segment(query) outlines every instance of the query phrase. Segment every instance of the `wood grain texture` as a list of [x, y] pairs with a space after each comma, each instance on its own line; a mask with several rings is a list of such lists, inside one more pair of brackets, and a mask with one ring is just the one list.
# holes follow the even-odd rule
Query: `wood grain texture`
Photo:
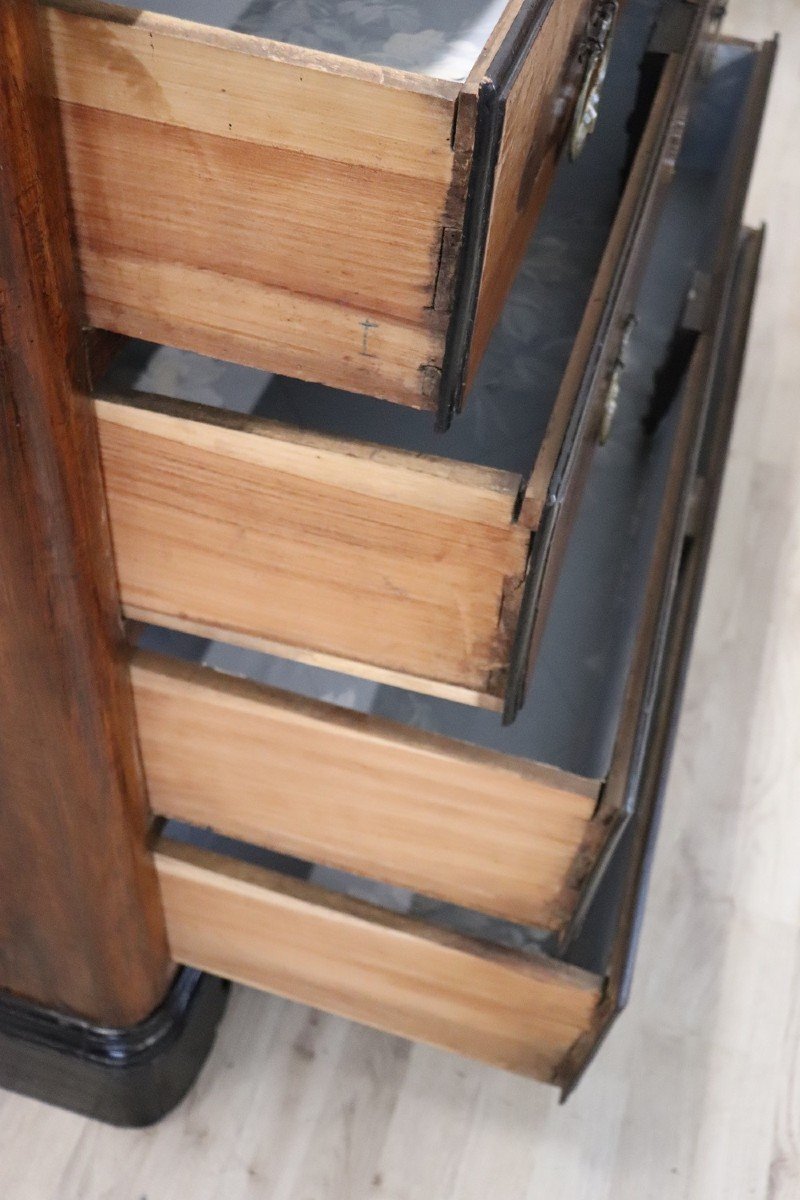
[[381, 720], [140, 652], [133, 661], [132, 676], [150, 802], [156, 813], [319, 863], [335, 866], [508, 919], [558, 929], [570, 916], [565, 895], [568, 878], [596, 806], [599, 783]]
[[497, 950], [286, 877], [162, 839], [156, 855], [172, 950], [178, 960], [378, 1027], [547, 1080], [590, 1019], [599, 999], [600, 982], [589, 974], [548, 961]]
[[510, 521], [519, 480], [504, 473], [283, 432], [273, 425], [141, 396], [134, 404], [97, 401], [102, 455], [123, 604], [128, 615], [172, 627], [215, 630], [222, 640], [331, 664], [335, 659], [367, 677], [404, 677], [408, 685], [473, 701], [500, 696], [530, 536]]
[[465, 199], [467, 166], [450, 146], [457, 87], [348, 62], [254, 38], [109, 6], [72, 4], [45, 10], [65, 139], [89, 320], [100, 327], [420, 406], [432, 405], [447, 318], [433, 309], [443, 227], [461, 222]]
[[133, 1197], [163, 1200], [189, 1194], [201, 1200], [250, 1200], [260, 1192], [286, 1200], [462, 1200], [601, 1197], [623, 1200], [796, 1200], [800, 1183], [800, 888], [796, 849], [800, 839], [800, 692], [800, 416], [796, 381], [800, 372], [800, 165], [790, 134], [800, 121], [800, 7], [792, 0], [729, 0], [729, 28], [759, 38], [781, 30], [782, 45], [748, 210], [751, 223], [770, 222], [744, 383], [673, 767], [632, 1001], [585, 1081], [565, 1108], [550, 1088], [419, 1045], [414, 1046], [245, 988], [236, 989], [215, 1053], [190, 1102], [147, 1135], [126, 1135], [10, 1095], [0, 1100], [5, 1153], [0, 1157], [0, 1193], [18, 1200], [105, 1200], [120, 1193], [120, 1152], [125, 1154], [125, 1184]]
[[[52, 0], [46, 15], [69, 164], [88, 314], [98, 327], [420, 407], [437, 407], [476, 140], [475, 82], [461, 86], [92, 0]], [[575, 52], [589, 0], [554, 0], [529, 48], [520, 48], [521, 68], [509, 96], [495, 188], [472, 371], [479, 361], [551, 181], [558, 147], [574, 96]], [[511, 2], [480, 61], [493, 54], [520, 6]]]
[[0, 7], [0, 669], [4, 698], [0, 718], [0, 987], [52, 1008], [70, 1010], [106, 1026], [136, 1023], [156, 1007], [167, 988], [169, 967], [155, 872], [145, 846], [147, 819], [130, 687], [122, 655], [122, 634], [93, 415], [83, 384], [84, 356], [57, 117], [39, 40], [37, 5], [31, 0], [9, 0]]
[[586, 24], [590, 6], [588, 0], [563, 0], [551, 4], [529, 52], [521, 66], [506, 99], [502, 137], [495, 174], [483, 270], [469, 364], [470, 378], [475, 374], [510, 287], [523, 256], [550, 185], [565, 131], [577, 94], [579, 71], [577, 52]]

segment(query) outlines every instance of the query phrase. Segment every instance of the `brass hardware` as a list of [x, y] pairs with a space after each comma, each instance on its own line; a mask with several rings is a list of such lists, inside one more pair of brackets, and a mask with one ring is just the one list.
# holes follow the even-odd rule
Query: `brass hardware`
[[704, 44], [701, 55], [699, 67], [699, 78], [704, 81], [709, 79], [713, 72], [716, 51], [721, 35], [721, 28], [725, 18], [727, 9], [727, 0], [724, 2], [711, 4], [708, 19]]
[[576, 160], [596, 127], [602, 90], [609, 64], [614, 31], [619, 7], [619, 0], [601, 0], [593, 12], [578, 56], [584, 65], [584, 76], [572, 124], [569, 142], [569, 156], [572, 161]]
[[632, 334], [637, 322], [635, 315], [631, 314], [626, 320], [623, 330], [617, 357], [614, 363], [603, 403], [598, 441], [601, 446], [606, 444], [610, 435], [616, 414], [623, 377], [627, 362], [627, 353]]

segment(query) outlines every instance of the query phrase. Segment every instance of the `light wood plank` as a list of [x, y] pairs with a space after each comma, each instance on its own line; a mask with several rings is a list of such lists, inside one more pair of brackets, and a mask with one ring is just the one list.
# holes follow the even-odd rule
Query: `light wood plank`
[[[480, 471], [437, 466], [417, 458], [406, 475], [399, 456], [368, 458], [356, 452], [357, 472], [345, 448], [336, 456], [332, 442], [272, 440], [207, 409], [205, 422], [173, 415], [182, 408], [152, 399], [136, 406], [99, 402], [97, 408], [111, 522], [123, 604], [128, 616], [176, 627], [215, 630], [222, 640], [264, 648], [280, 646], [290, 657], [322, 656], [347, 663], [365, 675], [388, 671], [431, 687], [500, 696], [528, 550], [528, 531], [502, 521], [510, 506], [511, 481], [491, 471], [479, 487]], [[476, 500], [482, 491], [487, 504], [484, 524]], [[431, 496], [430, 510], [418, 507], [421, 496]]]
[[[427, 374], [428, 364], [440, 355], [438, 336], [382, 313], [366, 302], [355, 309], [332, 298], [293, 293], [291, 288], [206, 269], [200, 261], [194, 265], [147, 258], [84, 238], [81, 251], [86, 305], [90, 318], [98, 327], [255, 368], [401, 402], [413, 408], [430, 409], [439, 374]], [[151, 240], [155, 231], [144, 216], [145, 199], [141, 212], [141, 229]], [[302, 253], [303, 231], [298, 229], [293, 252], [303, 261]], [[235, 219], [233, 210], [219, 216], [228, 226]], [[162, 196], [163, 217], [170, 205], [166, 195]], [[202, 237], [212, 237], [208, 227]], [[366, 333], [369, 351], [364, 353]]]
[[125, 615], [130, 625], [137, 626], [160, 623], [168, 629], [211, 641], [219, 641], [222, 636], [231, 644], [260, 654], [272, 656], [324, 670], [353, 675], [377, 684], [405, 689], [493, 712], [503, 712], [504, 698], [471, 688], [450, 684], [424, 677], [378, 667], [373, 664], [311, 650], [305, 647], [290, 646], [270, 639], [227, 629], [195, 620], [188, 620], [172, 614], [167, 617], [148, 608], [138, 608], [134, 605], [125, 605]]
[[184, 445], [313, 482], [322, 487], [344, 488], [354, 495], [374, 500], [387, 500], [430, 512], [505, 530], [513, 521], [522, 479], [518, 474], [455, 460], [391, 449], [380, 445], [327, 435], [274, 421], [159, 396], [135, 393], [122, 397], [100, 396], [95, 399], [96, 414], [103, 425], [117, 424], [147, 437], [178, 437]]
[[156, 813], [316, 862], [339, 867], [511, 920], [555, 929], [567, 921], [578, 899], [569, 881], [597, 802], [599, 783], [424, 733], [396, 724], [141, 652], [133, 659], [132, 678], [150, 803]]
[[451, 144], [457, 87], [375, 69], [347, 71], [347, 61], [293, 51], [274, 43], [130, 10], [72, 4], [46, 11], [65, 140], [89, 320], [100, 327], [327, 383], [421, 406], [434, 404], [447, 317], [433, 309], [443, 227], [461, 223], [466, 195], [466, 170]]
[[[443, 137], [443, 118], [451, 117], [459, 85], [341, 57], [124, 6], [81, 0], [43, 0], [60, 101], [231, 139], [271, 146], [448, 184], [453, 169], [449, 133]], [[202, 91], [203, 103], [198, 104], [197, 89]], [[329, 116], [334, 109], [339, 127]]]
[[600, 981], [589, 974], [542, 959], [525, 958], [452, 935], [286, 877], [162, 839], [156, 856], [172, 950], [178, 960], [408, 1037], [483, 1059], [511, 1070], [547, 1079], [588, 1023], [599, 1000]]

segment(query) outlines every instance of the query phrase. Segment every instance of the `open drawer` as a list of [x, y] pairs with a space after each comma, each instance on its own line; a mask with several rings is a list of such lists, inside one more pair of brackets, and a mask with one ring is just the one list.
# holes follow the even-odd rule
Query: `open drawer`
[[[300, 699], [138, 653], [132, 667], [144, 762], [155, 813], [171, 820], [155, 848], [169, 932], [175, 959], [402, 1034], [569, 1086], [624, 1003], [671, 737], [724, 467], [761, 245], [761, 234], [740, 230], [731, 202], [688, 264], [708, 280], [700, 312], [697, 276], [674, 336], [661, 324], [681, 293], [687, 234], [706, 212], [709, 143], [720, 136], [719, 108], [738, 111], [737, 141], [752, 147], [759, 121], [747, 109], [748, 82], [769, 73], [774, 46], [759, 51], [737, 44], [720, 47], [703, 99], [703, 120], [689, 133], [688, 160], [676, 179], [643, 282], [642, 320], [629, 345], [633, 356], [620, 387], [621, 418], [614, 464], [595, 463], [566, 557], [560, 593], [533, 682], [539, 704], [524, 733], [535, 751], [561, 741], [555, 762], [584, 769], [580, 778], [419, 731], [431, 714], [416, 712], [409, 728]], [[293, 861], [279, 871], [258, 865], [259, 845], [419, 892], [405, 915], [305, 878], [303, 862]], [[656, 406], [644, 384], [655, 359], [674, 377], [670, 403]], [[397, 710], [403, 698], [385, 689], [377, 711]], [[217, 848], [198, 847], [208, 826], [224, 838]], [[659, 416], [651, 442], [642, 437], [641, 420]], [[591, 511], [600, 504], [608, 511], [599, 533]], [[520, 738], [521, 722], [497, 739]], [[454, 709], [474, 723], [482, 715]]]
[[[733, 408], [736, 375], [760, 246], [759, 234], [747, 233], [742, 238], [723, 322], [703, 336], [692, 367], [689, 391], [695, 403], [684, 410], [675, 441], [698, 434], [698, 419], [710, 398], [712, 415], [700, 457], [692, 453], [693, 470], [672, 474], [648, 592], [654, 605], [651, 668], [657, 663], [651, 716], [637, 752], [638, 770], [627, 780], [636, 792], [635, 816], [590, 911], [581, 936], [561, 958], [529, 948], [524, 952], [466, 936], [442, 925], [405, 917], [261, 867], [165, 837], [157, 845], [157, 862], [173, 954], [179, 961], [409, 1037], [421, 1040], [571, 1088], [626, 999], [671, 736], [711, 530]], [[713, 373], [700, 382], [713, 357]]]
[[[475, 384], [471, 406], [445, 440], [436, 437], [420, 413], [288, 379], [271, 378], [255, 418], [154, 396], [102, 396], [96, 404], [123, 608], [129, 616], [437, 695], [515, 715], [523, 699], [528, 665], [558, 575], [559, 553], [598, 437], [608, 376], [635, 299], [637, 282], [679, 144], [700, 45], [698, 7], [684, 38], [647, 50], [658, 0], [626, 9], [617, 34], [605, 114], [613, 152], [589, 149], [577, 164], [563, 167]], [[639, 131], [622, 198], [619, 181], [631, 155], [626, 125]], [[634, 102], [643, 64], [653, 87], [640, 89], [644, 111]]]
[[[155, 13], [85, 0], [51, 0], [46, 15], [66, 147], [88, 319], [95, 326], [438, 412], [446, 426], [480, 358], [543, 201], [587, 71], [596, 71], [618, 6], [616, 0], [429, 0], [422, 23], [419, 5], [402, 2], [367, 22], [347, 15], [347, 5], [246, 4], [245, 0], [154, 0]], [[669, 0], [699, 21], [696, 0]]]

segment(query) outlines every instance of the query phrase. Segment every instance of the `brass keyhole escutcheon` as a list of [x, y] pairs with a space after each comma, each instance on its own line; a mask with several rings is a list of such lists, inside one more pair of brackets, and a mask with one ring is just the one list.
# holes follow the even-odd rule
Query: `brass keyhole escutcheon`
[[617, 410], [622, 386], [623, 377], [627, 363], [627, 354], [632, 334], [637, 322], [635, 315], [631, 314], [627, 319], [624, 326], [618, 354], [612, 369], [603, 404], [598, 437], [598, 443], [602, 446], [606, 444], [610, 436]]
[[596, 128], [602, 91], [610, 59], [614, 33], [620, 0], [601, 0], [591, 16], [588, 29], [580, 50], [580, 58], [584, 65], [584, 74], [570, 133], [569, 144], [569, 156], [572, 161], [576, 160], [584, 148], [587, 140]]

